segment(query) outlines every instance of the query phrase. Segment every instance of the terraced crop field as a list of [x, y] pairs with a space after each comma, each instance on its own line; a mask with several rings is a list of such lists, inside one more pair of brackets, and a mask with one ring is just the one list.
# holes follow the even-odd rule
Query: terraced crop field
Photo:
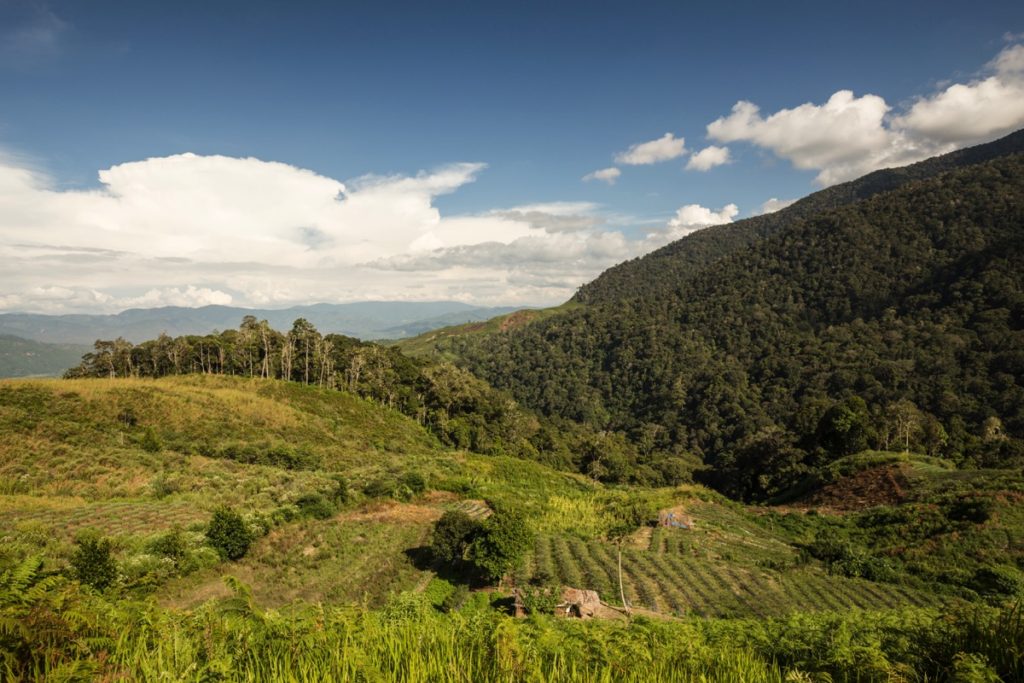
[[[920, 606], [932, 603], [930, 596], [899, 586], [829, 575], [817, 568], [805, 567], [774, 571], [753, 564], [709, 558], [704, 550], [688, 539], [688, 531], [658, 528], [653, 530], [648, 549], [625, 548], [623, 552], [623, 574], [626, 599], [632, 605], [672, 615], [692, 614], [705, 617], [778, 616], [795, 611], [838, 611], [850, 609], [884, 609], [907, 604]], [[541, 536], [536, 542], [533, 555], [533, 571], [553, 577], [560, 584], [597, 590], [607, 603], [619, 604], [616, 547], [603, 542], [556, 536]]]
[[188, 502], [144, 501], [121, 501], [88, 503], [80, 499], [40, 498], [25, 496], [5, 496], [0, 507], [0, 529], [11, 528], [25, 524], [37, 525], [66, 540], [71, 540], [79, 531], [90, 528], [110, 536], [127, 536], [149, 534], [179, 526], [186, 527], [193, 523], [206, 521], [209, 513]]

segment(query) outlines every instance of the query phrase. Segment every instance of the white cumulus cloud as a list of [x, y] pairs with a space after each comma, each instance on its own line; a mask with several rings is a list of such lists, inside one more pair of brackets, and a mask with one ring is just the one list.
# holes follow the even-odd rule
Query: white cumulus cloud
[[906, 130], [914, 136], [938, 142], [961, 145], [985, 141], [1012, 131], [1024, 124], [1024, 45], [1015, 45], [1001, 52], [989, 66], [992, 76], [964, 84], [954, 84], [931, 96], [917, 100], [907, 113], [894, 119], [893, 128]]
[[687, 170], [707, 171], [715, 167], [728, 163], [730, 160], [730, 150], [726, 147], [710, 145], [691, 156], [686, 165]]
[[716, 210], [697, 204], [687, 204], [677, 210], [675, 216], [668, 221], [665, 231], [652, 233], [649, 237], [664, 243], [678, 239], [691, 233], [707, 227], [729, 223], [738, 215], [739, 210], [736, 204], [730, 203]]
[[596, 180], [605, 182], [610, 185], [615, 183], [617, 179], [621, 176], [621, 170], [615, 167], [610, 167], [608, 168], [600, 169], [587, 174], [581, 179], [584, 181], [592, 181]]
[[903, 114], [893, 114], [891, 106], [881, 97], [871, 94], [858, 96], [848, 90], [837, 91], [823, 104], [806, 103], [765, 115], [755, 103], [742, 100], [736, 103], [729, 115], [721, 117], [707, 126], [708, 137], [720, 142], [748, 142], [769, 150], [792, 163], [796, 168], [817, 171], [816, 183], [827, 185], [852, 179], [873, 170], [910, 163], [964, 146], [993, 139], [1024, 126], [1024, 46], [1014, 45], [1003, 50], [987, 67], [988, 76], [960, 84], [956, 84], [918, 100]]
[[764, 202], [754, 214], [755, 215], [761, 215], [773, 213], [783, 209], [793, 204], [798, 200], [794, 199], [780, 199], [772, 197]]
[[319, 301], [452, 299], [480, 304], [557, 304], [570, 297], [577, 287], [613, 264], [640, 255], [672, 238], [668, 231], [651, 237], [629, 238], [598, 205], [587, 202], [544, 202], [463, 214], [442, 214], [434, 200], [472, 182], [485, 169], [483, 164], [461, 163], [407, 176], [364, 176], [344, 182], [302, 168], [260, 159], [182, 154], [119, 164], [99, 172], [99, 186], [88, 190], [61, 190], [46, 176], [0, 155], [0, 311], [77, 312], [115, 311], [133, 307], [209, 305], [278, 306]]
[[615, 161], [622, 164], [631, 165], [647, 165], [674, 159], [686, 154], [685, 141], [683, 137], [677, 138], [671, 133], [665, 133], [661, 138], [632, 145], [627, 150], [616, 155]]

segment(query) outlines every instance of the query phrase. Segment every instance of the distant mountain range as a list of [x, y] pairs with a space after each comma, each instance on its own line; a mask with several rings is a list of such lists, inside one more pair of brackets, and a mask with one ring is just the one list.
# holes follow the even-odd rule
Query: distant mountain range
[[172, 307], [133, 309], [110, 315], [51, 315], [20, 313], [0, 314], [0, 335], [9, 335], [43, 343], [90, 345], [98, 339], [124, 338], [134, 343], [154, 338], [164, 332], [172, 336], [200, 334], [237, 327], [245, 315], [267, 320], [274, 328], [288, 330], [297, 318], [306, 318], [323, 333], [339, 333], [367, 340], [380, 339], [398, 339], [416, 335], [440, 327], [484, 320], [516, 310], [510, 307], [479, 307], [457, 302], [385, 302], [318, 304], [280, 309], [252, 309], [224, 306], [206, 306], [198, 308]]

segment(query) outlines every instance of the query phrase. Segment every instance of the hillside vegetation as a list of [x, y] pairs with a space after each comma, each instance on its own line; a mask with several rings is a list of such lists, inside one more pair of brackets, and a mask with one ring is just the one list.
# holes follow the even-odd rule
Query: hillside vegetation
[[[340, 679], [463, 680], [468, 666], [475, 680], [508, 680], [530, 675], [552, 680], [633, 679], [615, 667], [642, 645], [661, 680], [695, 680], [701, 675], [751, 681], [782, 680], [796, 672], [829, 672], [838, 680], [880, 680], [894, 672], [950, 672], [969, 654], [976, 668], [1016, 672], [1021, 662], [1000, 649], [1020, 633], [1020, 615], [997, 606], [1021, 592], [1021, 473], [980, 471], [971, 477], [900, 454], [867, 454], [843, 466], [850, 473], [901, 463], [917, 469], [904, 501], [854, 514], [805, 514], [796, 503], [774, 510], [744, 507], [698, 485], [656, 489], [611, 487], [523, 459], [450, 450], [413, 418], [352, 393], [289, 382], [198, 374], [176, 378], [0, 381], [0, 609], [7, 623], [28, 625], [47, 618], [58, 630], [17, 629], [0, 636], [9, 678], [76, 678], [222, 675], [235, 680], [313, 680], [332, 672]], [[503, 615], [510, 585], [568, 585], [595, 589], [614, 607], [619, 605], [611, 509], [624, 504], [683, 511], [690, 529], [643, 526], [628, 533], [623, 547], [624, 593], [637, 618], [604, 624], [573, 624], [538, 615], [523, 623]], [[466, 592], [465, 577], [431, 557], [428, 548], [436, 519], [457, 510], [481, 519], [492, 510], [517, 510], [532, 541], [520, 564], [492, 591]], [[232, 561], [211, 545], [209, 528], [223, 506], [240, 511], [252, 545]], [[110, 543], [110, 574], [89, 575], [82, 552]], [[963, 615], [940, 624], [937, 609]], [[823, 634], [837, 629], [848, 635], [825, 642]], [[288, 641], [303, 643], [299, 650], [280, 649]], [[957, 507], [965, 492], [975, 505]]]
[[88, 347], [70, 344], [50, 344], [38, 342], [10, 335], [0, 335], [0, 378], [38, 376], [60, 376], [69, 368], [78, 364], [83, 354], [88, 351]]
[[[624, 268], [559, 309], [519, 312], [388, 347], [321, 332], [301, 317], [286, 332], [248, 315], [237, 329], [145, 341], [101, 340], [63, 380], [0, 380], [0, 675], [4, 680], [485, 681], [995, 682], [1024, 680], [1024, 332], [1024, 167], [1019, 134], [1000, 143], [857, 181], [730, 234], [715, 253], [681, 244]], [[599, 599], [562, 603], [565, 588], [598, 591]]]
[[[663, 283], [637, 296], [579, 307], [514, 330], [483, 336], [452, 337], [447, 348], [462, 365], [541, 413], [625, 434], [641, 449], [681, 448], [701, 457], [708, 467], [705, 480], [733, 496], [752, 500], [772, 497], [835, 459], [869, 448], [919, 450], [965, 467], [1018, 466], [1024, 461], [1024, 270], [1024, 159], [1016, 153], [921, 180], [844, 207], [786, 221], [783, 227], [689, 275], [669, 278], [656, 257], [647, 264]], [[636, 461], [608, 449], [581, 467], [606, 482], [636, 478]]]

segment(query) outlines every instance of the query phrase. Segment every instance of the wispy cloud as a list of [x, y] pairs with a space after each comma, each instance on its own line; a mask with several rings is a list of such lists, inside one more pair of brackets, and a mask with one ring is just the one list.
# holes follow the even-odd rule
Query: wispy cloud
[[69, 25], [52, 11], [46, 3], [40, 1], [8, 2], [0, 2], [0, 68], [19, 69], [29, 68], [50, 61], [60, 55], [62, 36], [69, 30]]

